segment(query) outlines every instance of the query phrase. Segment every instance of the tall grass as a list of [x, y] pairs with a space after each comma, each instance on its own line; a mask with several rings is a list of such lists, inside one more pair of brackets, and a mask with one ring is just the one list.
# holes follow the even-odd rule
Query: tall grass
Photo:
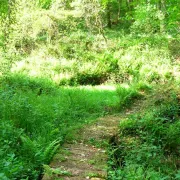
[[0, 94], [1, 101], [0, 102], [0, 124], [2, 131], [0, 131], [0, 140], [1, 146], [0, 160], [1, 158], [0, 166], [2, 179], [20, 179], [29, 177], [31, 179], [37, 179], [43, 164], [49, 163], [54, 153], [60, 144], [63, 143], [66, 136], [71, 137], [71, 132], [81, 125], [90, 122], [95, 119], [95, 118], [104, 114], [106, 106], [115, 106], [118, 101], [118, 98], [115, 90], [107, 90], [96, 87], [58, 87], [49, 81], [34, 79], [30, 79], [24, 76], [18, 76], [16, 77], [10, 77], [1, 81]]

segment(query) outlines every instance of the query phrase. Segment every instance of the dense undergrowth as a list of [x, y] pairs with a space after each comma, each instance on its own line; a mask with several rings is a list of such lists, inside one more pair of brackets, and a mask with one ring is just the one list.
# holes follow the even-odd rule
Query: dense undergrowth
[[106, 107], [111, 107], [115, 106], [118, 100], [115, 90], [101, 89], [97, 87], [64, 87], [58, 88], [52, 83], [43, 80], [33, 79], [29, 79], [26, 77], [18, 76], [7, 79], [1, 82], [0, 97], [1, 98], [0, 107], [1, 114], [0, 117], [1, 121], [0, 125], [2, 130], [0, 135], [1, 151], [0, 157], [1, 159], [0, 165], [1, 173], [1, 179], [25, 179], [28, 177], [31, 179], [37, 179], [42, 170], [42, 165], [49, 163], [59, 145], [63, 143], [65, 139], [72, 139], [71, 135], [77, 128], [82, 126], [82, 124], [90, 122], [97, 117], [106, 114]]
[[[175, 90], [180, 84], [180, 73], [179, 53], [180, 41], [178, 19], [178, 11], [177, 2], [169, 3], [167, 16], [152, 4], [142, 4], [131, 11], [123, 4], [122, 11], [123, 17], [117, 25], [110, 28], [106, 28], [99, 26], [94, 27], [94, 21], [99, 20], [106, 25], [106, 20], [100, 17], [102, 12], [99, 5], [90, 1], [75, 7], [71, 7], [70, 3], [59, 0], [53, 1], [39, 1], [40, 5], [33, 1], [16, 0], [10, 7], [11, 16], [6, 16], [4, 11], [8, 8], [8, 4], [2, 5], [4, 1], [0, 2], [0, 55], [0, 176], [1, 180], [28, 179], [40, 179], [43, 171], [43, 164], [48, 164], [59, 146], [66, 141], [72, 140], [74, 131], [86, 123], [91, 123], [97, 117], [112, 113], [116, 113], [131, 105], [134, 100], [144, 97], [146, 93], [151, 93], [146, 108], [142, 114], [132, 116], [129, 120], [121, 122], [120, 129], [120, 139], [111, 155], [117, 157], [110, 160], [109, 179], [162, 179], [179, 178], [179, 166], [177, 158], [179, 154], [179, 93]], [[93, 5], [96, 14], [90, 9], [88, 13], [86, 8]], [[112, 8], [117, 14], [117, 6], [112, 4]], [[171, 84], [171, 88], [165, 87], [164, 84]], [[131, 13], [133, 18], [128, 19]]]
[[180, 146], [180, 106], [179, 91], [180, 90], [169, 84], [168, 86], [164, 85], [161, 87], [156, 87], [155, 91], [148, 95], [145, 101], [142, 106], [141, 111], [128, 117], [128, 119], [121, 121], [119, 128], [119, 132], [117, 136], [114, 140], [111, 145], [109, 156], [109, 164], [108, 179], [114, 180], [125, 179], [139, 179], [151, 179], [155, 180], [166, 179], [180, 179], [180, 165], [179, 160]]

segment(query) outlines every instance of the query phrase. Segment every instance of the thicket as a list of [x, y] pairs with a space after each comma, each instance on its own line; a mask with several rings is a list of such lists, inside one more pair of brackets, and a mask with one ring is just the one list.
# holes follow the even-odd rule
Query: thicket
[[[0, 106], [0, 157], [0, 179], [39, 179], [43, 170], [43, 164], [48, 164], [60, 144], [71, 138], [73, 131], [83, 124], [91, 122], [96, 117], [121, 110], [125, 106], [129, 106], [133, 100], [142, 97], [144, 92], [152, 90], [155, 85], [161, 85], [171, 82], [174, 86], [178, 86], [180, 82], [179, 49], [180, 45], [179, 26], [179, 5], [178, 0], [165, 0], [160, 1], [152, 0], [148, 2], [142, 1], [95, 0], [91, 1], [87, 0], [76, 1], [68, 0], [33, 0], [29, 1], [21, 0], [0, 0], [0, 7]], [[102, 84], [117, 87], [117, 91], [107, 86], [104, 90]], [[167, 103], [169, 108], [174, 108], [173, 103]], [[119, 178], [120, 174], [115, 173], [114, 178]], [[167, 132], [166, 127], [162, 126], [163, 132]], [[134, 121], [131, 125], [135, 127]], [[169, 115], [164, 112], [164, 116]], [[156, 139], [155, 134], [152, 138]]]

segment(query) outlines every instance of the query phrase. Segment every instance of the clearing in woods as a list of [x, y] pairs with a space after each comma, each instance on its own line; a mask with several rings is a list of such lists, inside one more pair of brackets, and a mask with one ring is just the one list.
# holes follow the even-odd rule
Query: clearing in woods
[[103, 180], [107, 179], [107, 166], [108, 154], [107, 152], [110, 139], [117, 134], [118, 130], [119, 121], [125, 118], [130, 114], [137, 112], [140, 107], [141, 103], [137, 102], [139, 103], [135, 103], [131, 109], [127, 109], [118, 114], [105, 116], [99, 119], [94, 123], [92, 125], [88, 125], [80, 130], [77, 135], [76, 141], [69, 142], [64, 144], [60, 149], [49, 166], [45, 167], [46, 172], [42, 180], [83, 180], [87, 179], [94, 180]]

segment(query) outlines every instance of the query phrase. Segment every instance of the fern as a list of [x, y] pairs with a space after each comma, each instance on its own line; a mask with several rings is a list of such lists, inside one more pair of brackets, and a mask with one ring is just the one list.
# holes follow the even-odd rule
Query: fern
[[60, 145], [61, 140], [57, 139], [59, 140], [55, 140], [50, 143], [46, 148], [43, 154], [44, 163], [47, 164], [50, 162], [56, 152]]
[[32, 157], [34, 157], [35, 153], [36, 154], [38, 147], [37, 149], [37, 145], [36, 142], [31, 140], [28, 136], [21, 136], [21, 140], [23, 145], [23, 149], [27, 156]]
[[26, 157], [28, 159], [35, 165], [33, 166], [40, 166], [38, 165], [42, 164], [43, 159], [44, 161], [44, 156], [43, 151], [40, 144], [36, 141], [32, 141], [28, 136], [21, 136], [21, 140], [23, 145], [22, 150], [22, 152]]

